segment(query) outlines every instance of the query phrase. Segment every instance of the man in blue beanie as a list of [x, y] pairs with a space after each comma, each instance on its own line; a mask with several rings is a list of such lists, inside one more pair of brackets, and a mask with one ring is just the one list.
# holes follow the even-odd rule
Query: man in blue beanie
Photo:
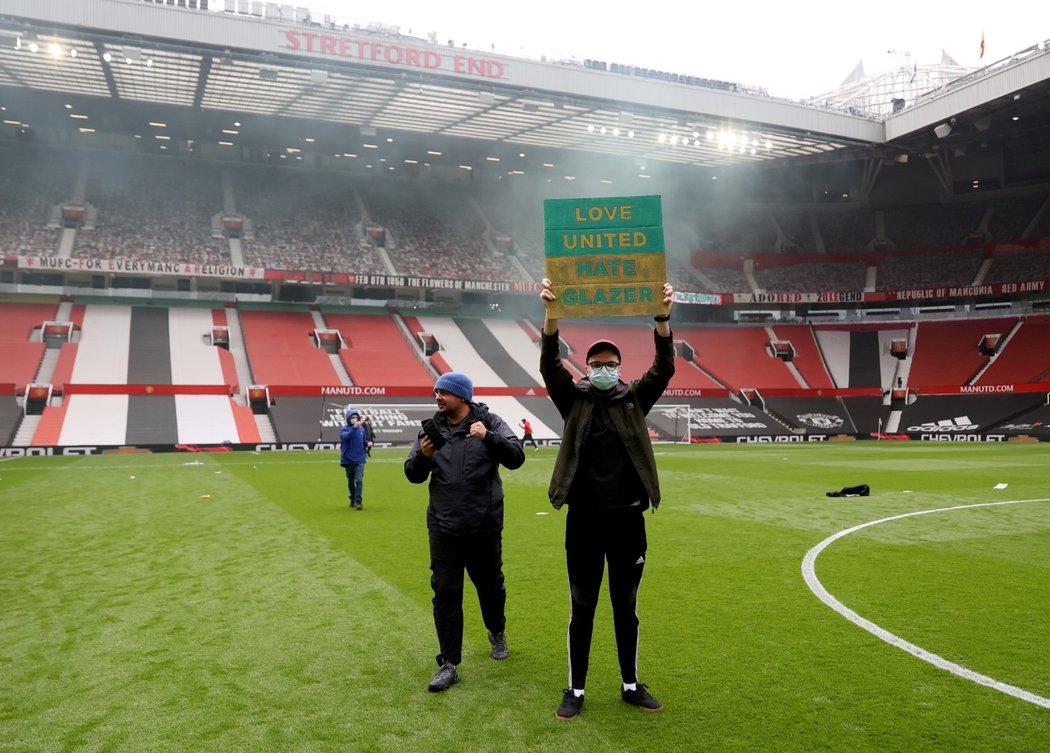
[[350, 507], [356, 510], [362, 510], [363, 486], [364, 467], [367, 460], [367, 450], [372, 446], [362, 422], [360, 412], [356, 409], [347, 406], [345, 413], [346, 423], [340, 430], [341, 455], [340, 462], [346, 474]]
[[502, 564], [503, 492], [498, 466], [515, 469], [524, 464], [525, 453], [513, 429], [483, 404], [473, 401], [473, 383], [465, 373], [452, 371], [442, 375], [434, 385], [437, 413], [428, 420], [414, 443], [404, 464], [405, 477], [412, 483], [423, 483], [429, 477], [429, 504], [427, 510], [434, 619], [440, 650], [436, 658], [439, 669], [427, 687], [432, 692], [444, 691], [460, 680], [457, 668], [462, 658], [464, 573], [468, 574], [476, 589], [494, 660], [509, 656], [505, 633], [505, 612], [506, 594]]

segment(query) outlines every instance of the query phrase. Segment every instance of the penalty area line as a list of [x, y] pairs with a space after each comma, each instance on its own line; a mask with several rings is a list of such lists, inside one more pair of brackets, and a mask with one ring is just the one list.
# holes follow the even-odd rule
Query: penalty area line
[[863, 523], [838, 532], [827, 538], [808, 551], [802, 562], [802, 573], [808, 587], [823, 602], [848, 620], [886, 642], [934, 666], [967, 680], [993, 689], [1027, 702], [1050, 709], [1050, 699], [971, 670], [920, 647], [890, 632], [848, 608], [825, 588], [815, 573], [815, 562], [820, 553], [835, 541], [865, 528], [910, 517], [984, 507], [992, 507], [1037, 502], [1048, 502], [1050, 498], [1033, 499], [981, 503], [932, 509], [906, 513]]

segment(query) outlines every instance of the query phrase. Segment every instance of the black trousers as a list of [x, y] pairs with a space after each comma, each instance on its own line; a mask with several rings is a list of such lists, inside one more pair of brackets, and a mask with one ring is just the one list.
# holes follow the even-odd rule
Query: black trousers
[[464, 572], [468, 575], [477, 592], [484, 625], [492, 633], [504, 632], [506, 594], [502, 564], [502, 532], [459, 535], [430, 530], [429, 534], [431, 563], [434, 619], [440, 650], [438, 663], [450, 662], [457, 665], [462, 661]]
[[595, 612], [606, 562], [608, 566], [610, 594], [618, 659], [623, 683], [637, 682], [637, 661], [639, 637], [639, 621], [637, 615], [637, 596], [643, 572], [647, 546], [644, 512], [640, 507], [597, 510], [570, 505], [566, 520], [565, 548], [570, 596], [570, 615], [568, 631], [569, 665], [569, 688], [585, 689]]

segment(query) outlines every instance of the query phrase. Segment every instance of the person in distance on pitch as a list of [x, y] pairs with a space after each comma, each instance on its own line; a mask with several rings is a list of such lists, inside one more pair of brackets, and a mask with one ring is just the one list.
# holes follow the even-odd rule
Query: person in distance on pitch
[[564, 720], [574, 719], [582, 709], [595, 611], [606, 561], [622, 687], [622, 700], [652, 713], [664, 708], [637, 679], [639, 636], [637, 597], [647, 553], [644, 510], [660, 505], [660, 492], [656, 465], [645, 417], [666, 388], [675, 371], [673, 341], [669, 322], [674, 290], [668, 282], [663, 285], [663, 313], [655, 317], [655, 359], [643, 376], [626, 384], [620, 377], [622, 358], [618, 346], [610, 340], [597, 340], [586, 352], [587, 375], [576, 382], [560, 360], [558, 320], [550, 315], [549, 305], [555, 298], [550, 279], [543, 279], [540, 297], [547, 310], [541, 341], [540, 369], [549, 396], [566, 422], [549, 488], [550, 503], [557, 509], [567, 504], [565, 543], [570, 605], [568, 633], [569, 679], [555, 717]]
[[345, 413], [346, 423], [340, 430], [340, 440], [341, 450], [340, 463], [346, 474], [350, 507], [356, 510], [362, 510], [364, 473], [368, 450], [372, 444], [362, 423], [360, 412], [356, 409], [347, 406]]
[[439, 669], [427, 687], [432, 692], [444, 691], [460, 680], [457, 668], [462, 658], [464, 572], [469, 576], [476, 589], [493, 659], [507, 659], [504, 575], [502, 565], [502, 534], [504, 515], [504, 498], [498, 466], [514, 470], [523, 464], [526, 456], [513, 428], [482, 404], [473, 401], [473, 383], [466, 374], [452, 371], [442, 375], [434, 385], [437, 412], [428, 428], [434, 438], [421, 430], [404, 463], [405, 477], [412, 483], [422, 483], [429, 478], [429, 504], [427, 509], [433, 612], [440, 651], [436, 658]]

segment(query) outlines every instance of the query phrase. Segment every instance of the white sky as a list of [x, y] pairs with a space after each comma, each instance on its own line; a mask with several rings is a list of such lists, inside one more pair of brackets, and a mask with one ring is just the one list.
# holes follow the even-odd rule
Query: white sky
[[[443, 45], [450, 38], [473, 49], [537, 58], [591, 58], [765, 87], [772, 95], [796, 99], [814, 96], [839, 86], [861, 59], [868, 75], [899, 67], [939, 63], [943, 49], [960, 64], [974, 67], [996, 61], [1050, 37], [1050, 3], [1045, 0], [978, 0], [789, 1], [646, 3], [533, 0], [487, 3], [428, 0], [386, 0], [371, 6], [345, 0], [303, 0], [294, 4], [309, 7], [315, 18], [328, 14], [359, 22], [373, 21], [401, 26], [402, 32], [425, 38], [432, 30]], [[985, 39], [985, 58], [978, 59], [982, 32]]]

